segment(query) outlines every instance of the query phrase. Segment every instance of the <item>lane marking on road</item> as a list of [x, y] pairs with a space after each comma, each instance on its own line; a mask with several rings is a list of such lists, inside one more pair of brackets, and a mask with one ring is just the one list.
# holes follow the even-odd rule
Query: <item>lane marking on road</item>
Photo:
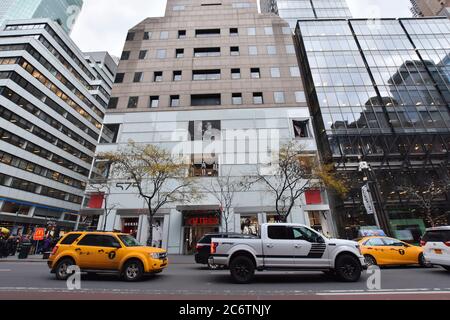
[[356, 292], [350, 293], [352, 292], [330, 293], [316, 293], [316, 295], [321, 296], [327, 296], [325, 295], [334, 296], [338, 296], [365, 295], [403, 295], [408, 294], [406, 295], [423, 294], [450, 294], [450, 291], [442, 291], [441, 289], [438, 291], [427, 291], [423, 290], [415, 291], [387, 291], [371, 292], [367, 291], [365, 292]]
[[0, 269], [0, 272], [10, 272], [13, 270], [9, 269]]

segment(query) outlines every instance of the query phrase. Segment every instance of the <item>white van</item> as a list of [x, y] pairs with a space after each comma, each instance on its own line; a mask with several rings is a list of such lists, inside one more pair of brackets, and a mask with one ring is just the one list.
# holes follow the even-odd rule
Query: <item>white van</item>
[[421, 245], [424, 249], [424, 256], [427, 262], [431, 263], [433, 265], [441, 266], [450, 272], [450, 226], [446, 226], [442, 227], [438, 227], [432, 228], [427, 229], [421, 240]]

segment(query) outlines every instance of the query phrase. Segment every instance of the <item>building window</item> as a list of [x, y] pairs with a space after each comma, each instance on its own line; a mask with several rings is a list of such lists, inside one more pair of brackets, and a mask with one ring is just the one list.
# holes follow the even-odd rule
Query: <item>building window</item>
[[185, 39], [186, 37], [186, 30], [178, 30], [178, 39]]
[[182, 71], [174, 71], [173, 74], [173, 81], [181, 81], [182, 79]]
[[230, 36], [238, 36], [238, 28], [230, 28], [229, 30]]
[[184, 49], [176, 49], [176, 58], [183, 58], [184, 56]]
[[185, 10], [185, 6], [183, 5], [175, 5], [177, 6], [173, 6], [173, 11], [183, 11]]
[[118, 102], [119, 98], [117, 97], [111, 97], [108, 104], [108, 109], [116, 109], [118, 105]]
[[199, 38], [209, 37], [213, 37], [220, 36], [220, 29], [199, 29], [195, 30], [195, 36]]
[[143, 73], [141, 72], [136, 72], [134, 75], [133, 83], [134, 81], [134, 83], [138, 83], [142, 81], [143, 75]]
[[296, 91], [295, 94], [295, 98], [297, 103], [306, 103], [306, 97], [304, 91]]
[[150, 32], [144, 32], [143, 39], [144, 40], [150, 40], [150, 39], [152, 35], [152, 33]]
[[285, 97], [284, 92], [274, 92], [274, 99], [275, 103], [279, 104], [284, 103], [285, 103]]
[[128, 103], [127, 108], [137, 108], [138, 106], [139, 97], [135, 96], [131, 97], [130, 96]]
[[220, 47], [214, 47], [212, 48], [195, 48], [194, 51], [194, 57], [215, 57], [220, 56]]
[[139, 58], [140, 60], [144, 60], [146, 58], [147, 54], [148, 51], [146, 50], [141, 50], [139, 53]]
[[198, 94], [196, 95], [191, 95], [191, 106], [206, 106], [221, 105], [221, 95], [219, 94]]
[[289, 54], [296, 54], [294, 45], [286, 45], [286, 53]]
[[240, 93], [233, 93], [232, 96], [232, 104], [235, 105], [241, 105], [243, 102], [242, 98], [242, 94]]
[[172, 107], [176, 107], [180, 106], [180, 96], [178, 95], [171, 95], [170, 98], [170, 106]]
[[277, 53], [276, 46], [270, 45], [266, 47], [267, 49], [267, 54], [270, 55], [275, 55]]
[[273, 35], [273, 28], [271, 27], [264, 27], [265, 36], [266, 35]]
[[308, 128], [309, 120], [293, 120], [292, 122], [293, 126], [294, 136], [296, 139], [304, 138], [308, 138], [309, 136], [309, 132]]
[[250, 36], [255, 36], [256, 34], [256, 28], [252, 27], [248, 27], [250, 28], [247, 28], [247, 35]]
[[111, 138], [111, 143], [117, 143], [121, 124], [105, 124], [105, 128], [110, 131], [108, 132]]
[[262, 104], [264, 103], [263, 98], [263, 93], [261, 92], [256, 92], [254, 93], [253, 94], [253, 103], [256, 104]]
[[261, 68], [251, 68], [251, 78], [254, 79], [259, 79], [261, 78], [260, 69]]
[[133, 41], [135, 37], [135, 33], [134, 32], [130, 32], [127, 34], [126, 41]]
[[241, 77], [241, 73], [239, 68], [234, 68], [236, 69], [231, 69], [231, 78], [234, 79], [240, 79]]
[[249, 53], [249, 55], [256, 55], [258, 54], [258, 50], [256, 46], [250, 46], [248, 47]]
[[290, 71], [291, 77], [300, 77], [300, 71], [299, 67], [295, 66], [291, 67], [290, 66]]
[[220, 80], [221, 76], [221, 71], [218, 69], [215, 69], [211, 70], [193, 70], [193, 76], [192, 80], [196, 81], [207, 80]]
[[129, 60], [130, 56], [130, 51], [123, 51], [122, 53], [121, 60]]
[[162, 82], [163, 80], [163, 72], [161, 71], [158, 71], [154, 72], [154, 74], [153, 81], [156, 82]]
[[231, 47], [230, 48], [230, 55], [233, 56], [239, 56], [240, 52], [239, 51], [239, 47], [237, 46], [233, 46]]
[[274, 67], [270, 69], [271, 77], [274, 78], [279, 78], [281, 77], [280, 70], [278, 67]]
[[169, 32], [167, 31], [161, 31], [160, 34], [160, 40], [165, 40], [169, 38]]
[[166, 50], [164, 49], [158, 49], [157, 52], [157, 57], [158, 59], [162, 59], [166, 58]]
[[150, 108], [157, 108], [159, 105], [159, 96], [150, 96], [149, 105]]
[[115, 79], [114, 83], [123, 83], [125, 74], [123, 73], [117, 73]]

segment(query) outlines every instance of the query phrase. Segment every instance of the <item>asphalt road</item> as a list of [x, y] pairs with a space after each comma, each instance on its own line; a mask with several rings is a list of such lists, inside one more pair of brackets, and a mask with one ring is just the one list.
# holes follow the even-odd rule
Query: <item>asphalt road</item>
[[327, 277], [320, 272], [259, 272], [253, 284], [247, 285], [238, 285], [231, 283], [228, 271], [210, 271], [198, 265], [187, 263], [172, 264], [162, 273], [136, 283], [126, 283], [112, 275], [82, 276], [81, 290], [69, 291], [64, 281], [58, 281], [49, 271], [44, 262], [0, 262], [0, 300], [5, 299], [145, 299], [281, 299], [395, 299], [443, 299], [450, 300], [450, 273], [440, 268], [393, 267], [381, 269], [381, 290], [369, 290], [367, 286], [368, 274], [364, 275], [359, 283], [343, 283]]

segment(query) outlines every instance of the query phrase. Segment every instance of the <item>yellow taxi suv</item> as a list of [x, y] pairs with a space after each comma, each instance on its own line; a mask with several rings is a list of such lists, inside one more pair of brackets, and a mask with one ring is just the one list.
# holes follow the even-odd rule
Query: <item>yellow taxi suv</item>
[[364, 237], [358, 241], [362, 252], [368, 265], [377, 265], [381, 266], [398, 265], [413, 265], [418, 264], [423, 267], [427, 267], [428, 265], [423, 253], [423, 248], [409, 244], [399, 240], [387, 237], [375, 236], [371, 237]]
[[55, 273], [57, 279], [62, 280], [66, 280], [71, 274], [69, 267], [74, 266], [78, 266], [82, 271], [89, 274], [106, 273], [116, 273], [125, 280], [131, 282], [140, 280], [146, 274], [154, 274], [162, 272], [168, 265], [167, 252], [162, 249], [143, 246], [137, 242], [135, 238], [127, 234], [108, 232], [71, 232], [61, 239], [54, 248], [48, 260], [48, 265], [52, 273]]

